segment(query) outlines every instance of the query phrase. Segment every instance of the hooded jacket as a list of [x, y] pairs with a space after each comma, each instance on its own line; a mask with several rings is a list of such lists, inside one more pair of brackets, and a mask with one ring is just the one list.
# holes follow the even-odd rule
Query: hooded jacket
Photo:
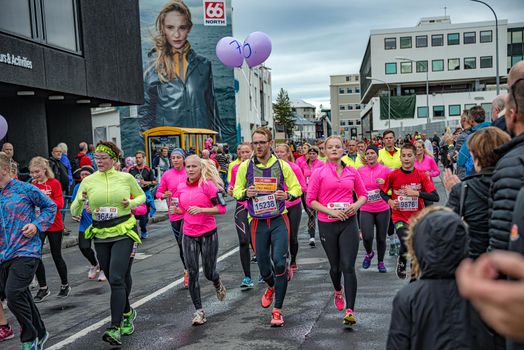
[[420, 268], [421, 274], [419, 279], [404, 286], [397, 294], [393, 301], [392, 320], [390, 326], [387, 343], [387, 349], [422, 349], [426, 350], [435, 349], [470, 349], [470, 339], [466, 317], [468, 309], [468, 302], [460, 297], [455, 278], [455, 270], [466, 254], [467, 235], [466, 228], [459, 216], [454, 213], [441, 211], [429, 214], [416, 224], [413, 240], [413, 244]]

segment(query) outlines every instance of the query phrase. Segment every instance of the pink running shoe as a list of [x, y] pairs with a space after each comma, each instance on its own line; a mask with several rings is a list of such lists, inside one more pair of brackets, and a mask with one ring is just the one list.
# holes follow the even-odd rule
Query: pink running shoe
[[345, 303], [343, 289], [339, 290], [341, 291], [336, 291], [335, 289], [334, 296], [334, 303], [336, 307], [339, 311], [342, 311], [344, 309], [345, 305]]
[[267, 288], [265, 293], [264, 294], [261, 299], [261, 305], [263, 308], [267, 308], [272, 304], [274, 296], [274, 288]]
[[280, 309], [275, 308], [272, 310], [272, 314], [271, 327], [281, 327], [284, 325], [284, 321]]
[[88, 273], [88, 279], [91, 280], [96, 280], [97, 278], [97, 274], [98, 274], [100, 270], [99, 266], [91, 266]]
[[10, 339], [11, 339], [14, 337], [14, 333], [12, 327], [8, 324], [4, 325], [0, 325], [0, 342], [3, 341]]

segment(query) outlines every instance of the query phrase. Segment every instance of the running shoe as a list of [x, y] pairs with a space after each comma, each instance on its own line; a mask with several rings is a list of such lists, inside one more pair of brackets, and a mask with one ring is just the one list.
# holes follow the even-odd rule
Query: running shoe
[[133, 334], [134, 330], [134, 326], [133, 322], [136, 318], [137, 317], [137, 313], [135, 309], [131, 307], [131, 309], [128, 313], [124, 313], [123, 316], [122, 324], [120, 329], [121, 331], [121, 335], [126, 336]]
[[3, 341], [10, 339], [12, 339], [14, 336], [13, 328], [8, 324], [4, 325], [1, 325], [0, 328], [0, 342]]
[[91, 266], [88, 273], [88, 279], [91, 280], [96, 280], [97, 278], [97, 274], [99, 273], [100, 269], [98, 265], [96, 266]]
[[258, 284], [264, 284], [265, 282], [264, 278], [260, 275], [259, 274]]
[[362, 267], [365, 269], [368, 269], [370, 267], [371, 263], [372, 260], [375, 254], [373, 250], [370, 254], [366, 254], [362, 263]]
[[107, 328], [103, 335], [102, 340], [114, 346], [119, 346], [122, 344], [121, 339], [121, 331], [120, 327], [113, 326], [108, 328]]
[[389, 252], [389, 256], [394, 256], [398, 255], [396, 253], [396, 245], [397, 244], [393, 243], [391, 245], [390, 243]]
[[267, 308], [272, 304], [274, 296], [274, 288], [268, 287], [265, 292], [261, 299], [261, 305], [263, 308]]
[[343, 324], [349, 327], [350, 327], [356, 324], [356, 318], [353, 312], [350, 308], [347, 308], [343, 320]]
[[341, 291], [334, 291], [334, 304], [339, 311], [341, 311], [344, 309], [345, 305], [345, 303], [343, 289], [339, 290]]
[[254, 284], [250, 277], [246, 276], [245, 276], [242, 281], [241, 286], [240, 284], [240, 289], [243, 291], [251, 289], [254, 287]]
[[291, 262], [290, 266], [293, 272], [293, 273], [297, 271], [298, 270], [297, 263], [295, 262]]
[[404, 279], [407, 277], [406, 270], [406, 262], [401, 259], [401, 257], [400, 256], [397, 260], [396, 274], [399, 279]]
[[251, 257], [251, 263], [257, 263], [257, 260], [256, 255], [253, 255], [252, 259]]
[[312, 249], [313, 248], [316, 246], [315, 239], [315, 237], [314, 239], [313, 237], [309, 239], [309, 245]]
[[194, 317], [192, 321], [192, 325], [194, 326], [201, 325], [207, 322], [207, 320], [204, 312], [201, 308], [200, 310], [198, 310], [194, 313]]
[[188, 289], [189, 278], [188, 273], [185, 269], [183, 279], [183, 284], [185, 289]]
[[103, 282], [107, 281], [107, 279], [104, 272], [101, 270], [99, 274], [98, 279], [99, 282]]
[[39, 303], [43, 301], [51, 294], [48, 288], [44, 288], [46, 289], [39, 289], [35, 297], [34, 296], [34, 301], [35, 303]]
[[280, 309], [275, 308], [272, 310], [272, 314], [271, 327], [281, 327], [284, 325], [284, 321]]
[[46, 331], [43, 337], [37, 339], [37, 345], [36, 349], [39, 350], [43, 350], [44, 348], [44, 346], [47, 341], [49, 337], [49, 332]]
[[385, 266], [384, 262], [379, 262], [377, 266], [378, 267], [378, 271], [381, 273], [386, 273], [387, 271], [386, 267]]
[[219, 284], [216, 288], [216, 292], [217, 298], [219, 301], [223, 301], [225, 299], [226, 295], [226, 289], [221, 280], [219, 280]]
[[30, 342], [23, 342], [22, 345], [21, 349], [24, 350], [37, 350], [37, 339], [34, 340]]
[[146, 232], [142, 232], [141, 234], [141, 238], [144, 239], [145, 239], [149, 238], [149, 234], [146, 230]]
[[65, 298], [68, 297], [71, 291], [71, 287], [68, 285], [62, 285], [58, 294], [57, 293], [57, 297], [61, 298]]

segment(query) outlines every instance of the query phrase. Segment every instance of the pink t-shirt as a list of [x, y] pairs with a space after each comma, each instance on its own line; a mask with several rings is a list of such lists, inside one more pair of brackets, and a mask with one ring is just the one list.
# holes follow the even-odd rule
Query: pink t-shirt
[[[345, 166], [339, 177], [336, 171], [336, 164], [328, 162], [321, 168], [315, 170], [311, 176], [307, 192], [306, 203], [309, 207], [314, 199], [324, 206], [333, 209], [345, 207], [353, 203], [353, 191], [356, 191], [358, 197], [367, 197], [367, 191], [358, 171], [351, 167]], [[318, 220], [324, 222], [334, 222], [339, 220], [329, 218], [327, 214], [318, 211]]]
[[424, 172], [430, 172], [430, 178], [439, 176], [440, 175], [440, 171], [433, 157], [426, 155], [424, 155], [423, 161], [419, 162], [416, 158], [415, 163], [415, 168]]
[[[231, 180], [228, 186], [231, 190], [234, 188], [236, 180], [236, 176], [238, 171], [238, 169], [241, 163], [234, 165], [231, 171]], [[237, 201], [237, 203], [243, 205], [246, 210], [247, 208], [247, 201]]]
[[302, 164], [306, 162], [306, 158], [305, 156], [301, 156], [301, 157], [296, 159], [295, 162], [296, 165], [300, 167], [299, 168], [303, 165]]
[[389, 210], [389, 206], [380, 196], [380, 192], [382, 185], [377, 183], [377, 179], [381, 179], [385, 181], [388, 175], [391, 171], [391, 169], [379, 163], [377, 163], [372, 167], [368, 165], [360, 168], [359, 167], [358, 171], [363, 181], [367, 191], [368, 195], [368, 200], [365, 205], [361, 207], [362, 212], [363, 211], [375, 213], [384, 211]]
[[[172, 197], [166, 199], [169, 208], [171, 208], [171, 205], [176, 205], [177, 198], [175, 195], [178, 185], [185, 182], [187, 178], [186, 170], [183, 166], [180, 171], [173, 168], [167, 171], [162, 175], [161, 180], [156, 193], [156, 198], [161, 199], [163, 194], [167, 191], [169, 191], [172, 193]], [[171, 210], [169, 210], [169, 217], [170, 221], [178, 221], [183, 219], [183, 214], [171, 214]]]
[[[179, 183], [176, 194], [179, 200], [179, 207], [183, 213], [183, 218], [184, 222], [183, 227], [183, 234], [193, 237], [198, 237], [217, 228], [214, 215], [202, 213], [203, 214], [189, 214], [187, 210], [192, 206], [196, 206], [204, 208], [211, 208], [215, 207], [211, 200], [217, 197], [218, 188], [210, 181], [203, 182], [199, 187], [198, 182], [192, 183], [186, 182]], [[215, 205], [219, 210], [220, 214], [226, 214], [226, 207], [219, 204]]]
[[[288, 162], [288, 163], [295, 174], [300, 185], [303, 193], [306, 193], [307, 187], [305, 178], [299, 166], [291, 162]], [[292, 201], [287, 201], [285, 202], [286, 208], [289, 208], [298, 204], [302, 201], [298, 198]], [[287, 191], [287, 185], [284, 185], [285, 191]]]
[[309, 184], [309, 181], [312, 174], [315, 169], [323, 167], [326, 164], [322, 161], [317, 159], [309, 165], [306, 161], [302, 162], [299, 166], [303, 174], [306, 181], [306, 184]]

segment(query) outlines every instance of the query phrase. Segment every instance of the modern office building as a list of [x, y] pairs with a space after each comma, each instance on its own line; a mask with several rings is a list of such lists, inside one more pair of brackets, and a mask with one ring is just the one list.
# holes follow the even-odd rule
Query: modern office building
[[[403, 133], [415, 130], [442, 133], [445, 127], [458, 125], [461, 111], [475, 105], [482, 105], [490, 118], [490, 103], [496, 95], [496, 52], [495, 21], [489, 21], [453, 24], [448, 16], [438, 17], [422, 18], [415, 27], [372, 30], [360, 69], [361, 103], [367, 105], [361, 112], [361, 117], [364, 137], [369, 137], [388, 128], [394, 129]], [[499, 66], [501, 85], [501, 93], [505, 92], [504, 87], [508, 67], [507, 52], [508, 24], [506, 20], [499, 20]], [[516, 41], [522, 40], [517, 30]]]
[[361, 137], [362, 133], [360, 123], [361, 125], [360, 113], [361, 109], [360, 94], [360, 76], [357, 74], [349, 74], [345, 75], [330, 75], [330, 99], [332, 114], [332, 125], [334, 132], [344, 138], [354, 138]]
[[15, 149], [15, 159], [25, 166], [32, 157], [38, 155], [48, 156], [51, 147], [60, 142], [66, 142], [70, 147], [69, 156], [75, 156], [79, 141], [92, 142], [91, 108], [143, 103], [143, 89], [138, 0], [27, 0], [23, 1], [3, 1], [0, 13], [0, 113], [7, 119], [9, 130], [3, 141], [11, 142]]
[[508, 23], [507, 30], [507, 71], [509, 71], [514, 64], [524, 59], [524, 21], [519, 23]]

